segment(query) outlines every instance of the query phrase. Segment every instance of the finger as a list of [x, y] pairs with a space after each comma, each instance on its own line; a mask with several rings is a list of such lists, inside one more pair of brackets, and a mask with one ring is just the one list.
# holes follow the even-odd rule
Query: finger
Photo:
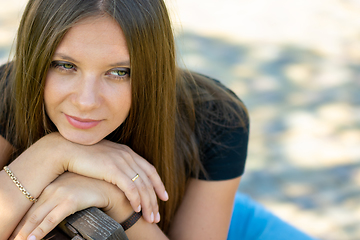
[[142, 213], [145, 220], [151, 223], [155, 222], [155, 216], [157, 216], [159, 207], [158, 208], [157, 196], [155, 192], [154, 188], [151, 182], [148, 178], [145, 172], [143, 172], [135, 163], [133, 167], [138, 174], [139, 176], [134, 182], [137, 186], [139, 189], [140, 194], [141, 198], [141, 203], [143, 211]]
[[150, 180], [153, 187], [156, 193], [161, 200], [166, 201], [169, 199], [168, 193], [167, 193], [164, 185], [155, 167], [149, 163], [144, 159], [137, 159], [137, 163], [140, 167], [146, 174], [147, 176]]
[[121, 168], [118, 166], [114, 166], [108, 170], [108, 175], [104, 180], [115, 185], [121, 190], [123, 191], [126, 197], [129, 201], [134, 211], [139, 212], [140, 212], [142, 207], [141, 204], [141, 196], [138, 188], [134, 182], [132, 181], [130, 176], [135, 176], [136, 174], [132, 168], [131, 169], [125, 161], [121, 164]]
[[127, 151], [123, 152], [123, 158], [126, 158], [126, 162], [130, 165], [131, 170], [129, 170], [128, 175], [138, 188], [141, 200], [142, 214], [145, 220], [151, 223], [153, 223], [156, 216], [158, 212], [158, 208], [157, 197], [153, 186], [150, 180], [147, 176], [145, 172], [138, 166], [134, 159], [137, 156]]
[[26, 239], [27, 236], [30, 231], [27, 232], [23, 230], [24, 231], [21, 231], [26, 222], [29, 218], [35, 211], [37, 208], [43, 204], [43, 202], [41, 198], [39, 198], [37, 202], [34, 204], [32, 206], [24, 216], [17, 226], [16, 228], [9, 239], [14, 239], [18, 236], [17, 240], [18, 239]]
[[[126, 172], [128, 179], [130, 179], [133, 185], [135, 185], [138, 191], [138, 193], [140, 197], [140, 205], [142, 210], [142, 214], [145, 220], [151, 223], [155, 222], [154, 221], [153, 206], [152, 207], [151, 195], [148, 190], [148, 184], [151, 188], [152, 187], [150, 181], [142, 171], [136, 164], [133, 160], [134, 159], [128, 159], [132, 157], [129, 154], [127, 157], [125, 153], [125, 157], [123, 154], [123, 158], [127, 158], [126, 162], [132, 166], [127, 167], [121, 166], [124, 172]], [[138, 209], [134, 209], [135, 211], [140, 210], [140, 208]], [[155, 194], [154, 190], [152, 190], [154, 193]], [[140, 176], [144, 176], [144, 178], [142, 177]]]
[[[151, 214], [153, 210], [151, 204], [150, 196], [148, 192], [147, 187], [144, 181], [140, 175], [139, 176], [134, 182], [134, 183], [137, 187], [139, 191], [140, 197], [141, 202], [142, 214], [145, 220], [149, 222], [149, 223], [153, 223], [153, 219], [151, 219]], [[131, 175], [133, 176], [137, 175], [135, 174]]]
[[129, 147], [125, 145], [122, 145], [123, 149], [131, 155], [133, 159], [140, 168], [141, 169], [145, 172], [147, 176], [150, 180], [152, 185], [155, 190], [156, 193], [162, 201], [167, 201], [169, 197], [164, 185], [155, 167], [146, 160], [137, 154]]
[[[106, 158], [96, 158], [101, 160], [100, 164], [95, 164], [91, 161], [75, 161], [69, 170], [80, 175], [101, 180], [103, 180], [116, 186], [123, 192], [125, 196], [128, 200], [134, 211], [139, 212], [141, 209], [141, 200], [139, 192], [137, 187], [131, 180], [129, 176], [130, 173], [136, 175], [132, 169], [127, 162], [127, 158], [132, 156], [123, 156], [122, 152], [117, 152], [116, 154], [110, 155]], [[87, 158], [91, 160], [91, 157]]]
[[52, 230], [64, 219], [68, 216], [73, 213], [71, 209], [68, 205], [64, 204], [61, 204], [52, 209], [45, 217], [41, 222], [29, 235], [29, 236], [28, 240], [38, 240], [43, 238], [44, 237]]
[[32, 206], [36, 208], [31, 208], [21, 221], [20, 224], [21, 225], [15, 239], [27, 239], [27, 238], [32, 231], [41, 223], [46, 216], [54, 207], [49, 204], [43, 203], [45, 204], [39, 204], [38, 207]]
[[[134, 155], [127, 151], [121, 151], [121, 155], [123, 159], [127, 164], [126, 168], [122, 162], [121, 167], [135, 185], [137, 187], [140, 198], [140, 202], [144, 219], [150, 223], [154, 223], [154, 217], [157, 212], [158, 208], [157, 203], [157, 198], [153, 187], [150, 181], [147, 176], [142, 170], [136, 163], [134, 159]], [[133, 177], [138, 176], [135, 178]]]
[[[146, 176], [141, 173], [140, 173], [138, 178], [134, 181], [135, 185], [138, 187], [141, 199], [142, 213], [144, 219], [150, 223], [154, 223], [154, 217], [157, 212], [158, 206], [157, 208], [156, 195], [152, 186]], [[154, 204], [155, 201], [155, 206]]]
[[150, 182], [149, 181], [146, 185], [148, 190], [148, 193], [150, 197], [150, 203], [152, 207], [152, 214], [151, 219], [154, 221], [152, 222], [158, 223], [160, 220], [159, 208], [157, 198], [157, 196], [155, 192], [154, 188]]

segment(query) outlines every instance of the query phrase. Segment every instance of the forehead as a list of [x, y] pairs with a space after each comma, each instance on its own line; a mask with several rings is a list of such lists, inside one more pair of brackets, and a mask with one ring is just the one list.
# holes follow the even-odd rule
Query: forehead
[[68, 31], [58, 46], [55, 52], [72, 49], [71, 50], [77, 49], [88, 48], [98, 49], [100, 50], [104, 48], [114, 48], [111, 50], [115, 51], [128, 52], [127, 47], [126, 40], [121, 28], [115, 20], [109, 16], [105, 15], [105, 16], [90, 17], [83, 19], [78, 22], [72, 27]]

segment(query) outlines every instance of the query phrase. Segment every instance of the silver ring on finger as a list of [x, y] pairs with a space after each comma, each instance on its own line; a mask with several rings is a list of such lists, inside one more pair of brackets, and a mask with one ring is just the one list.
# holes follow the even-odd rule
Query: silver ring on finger
[[137, 174], [131, 179], [134, 183], [135, 181], [139, 176], [139, 174]]

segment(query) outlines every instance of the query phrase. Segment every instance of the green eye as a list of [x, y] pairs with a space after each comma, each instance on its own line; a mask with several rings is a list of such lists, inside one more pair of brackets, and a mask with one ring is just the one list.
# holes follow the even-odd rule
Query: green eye
[[117, 78], [125, 78], [130, 76], [130, 69], [128, 68], [121, 68], [119, 69], [115, 69], [108, 71], [107, 75]]
[[75, 65], [67, 62], [58, 61], [54, 61], [51, 63], [51, 67], [54, 68], [55, 68], [61, 71], [69, 71], [76, 70], [76, 69]]
[[65, 63], [67, 64], [63, 64], [63, 67], [66, 69], [72, 69], [73, 67], [73, 65], [69, 64]]
[[127, 72], [123, 70], [113, 70], [115, 71], [111, 71], [111, 73], [119, 76], [123, 76], [127, 74]]

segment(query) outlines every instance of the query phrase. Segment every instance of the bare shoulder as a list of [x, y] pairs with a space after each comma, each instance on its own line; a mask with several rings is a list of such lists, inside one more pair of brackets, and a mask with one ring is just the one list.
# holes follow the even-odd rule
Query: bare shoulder
[[12, 145], [3, 137], [0, 134], [0, 165], [1, 169], [9, 162], [10, 158], [11, 155], [14, 149]]

